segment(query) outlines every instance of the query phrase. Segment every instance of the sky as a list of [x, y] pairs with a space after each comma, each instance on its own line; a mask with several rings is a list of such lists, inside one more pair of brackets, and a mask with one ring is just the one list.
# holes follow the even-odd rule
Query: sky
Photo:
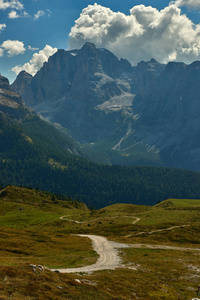
[[45, 61], [59, 49], [67, 50], [81, 48], [86, 41], [93, 42], [98, 48], [107, 48], [120, 58], [126, 58], [134, 65], [143, 60], [147, 61], [153, 58], [163, 63], [171, 61], [182, 61], [188, 64], [195, 60], [200, 60], [200, 0], [176, 0], [172, 1], [164, 0], [101, 0], [97, 1], [83, 0], [0, 0], [0, 72], [12, 82], [20, 71], [25, 70], [33, 75], [40, 69]]

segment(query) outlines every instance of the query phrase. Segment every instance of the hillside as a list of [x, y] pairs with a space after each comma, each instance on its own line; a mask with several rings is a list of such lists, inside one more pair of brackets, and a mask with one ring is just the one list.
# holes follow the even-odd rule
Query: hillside
[[[34, 151], [43, 152], [47, 154], [48, 150], [53, 155], [69, 155], [74, 153], [78, 154], [79, 148], [78, 143], [74, 142], [72, 138], [69, 135], [66, 129], [62, 129], [60, 126], [52, 124], [43, 120], [32, 110], [24, 104], [23, 100], [12, 88], [7, 78], [0, 76], [0, 137], [1, 141], [0, 146], [0, 152], [5, 155], [8, 151], [12, 153], [15, 151], [15, 155], [17, 155], [25, 158], [23, 151], [23, 148], [29, 148], [30, 154], [27, 149], [27, 153], [30, 157]], [[20, 147], [21, 150], [16, 151], [15, 147]], [[38, 157], [40, 156], [37, 152]], [[56, 128], [59, 127], [59, 130]]]
[[[200, 175], [194, 172], [181, 170], [150, 167], [134, 167], [128, 168], [117, 166], [112, 167], [93, 164], [79, 157], [74, 156], [62, 153], [62, 148], [53, 144], [54, 148], [48, 148], [49, 141], [46, 135], [41, 131], [40, 135], [34, 135], [25, 123], [26, 129], [23, 134], [20, 127], [17, 127], [12, 124], [3, 122], [2, 131], [0, 135], [1, 142], [0, 177], [0, 184], [3, 185], [11, 184], [38, 187], [41, 189], [63, 194], [80, 199], [90, 206], [101, 207], [111, 204], [121, 202], [140, 204], [155, 204], [160, 200], [171, 197], [190, 198], [200, 198]], [[51, 142], [53, 139], [53, 135], [51, 135]], [[34, 124], [33, 120], [29, 122]]]
[[[82, 147], [72, 139], [66, 130], [58, 125], [52, 124], [43, 120], [29, 109], [25, 106], [21, 98], [15, 94], [15, 97], [20, 104], [21, 110], [26, 113], [18, 118], [18, 107], [12, 107], [12, 114], [3, 108], [12, 100], [8, 97], [9, 93], [7, 91], [7, 98], [1, 111], [2, 118], [0, 120], [0, 185], [5, 186], [10, 184], [20, 186], [30, 186], [56, 193], [67, 195], [85, 202], [89, 206], [99, 208], [116, 203], [129, 203], [154, 205], [159, 201], [168, 198], [200, 198], [200, 174], [190, 171], [150, 167], [127, 167], [98, 165], [90, 162], [82, 157]], [[5, 90], [14, 92], [5, 78], [6, 86]]]
[[[2, 299], [14, 298], [16, 300], [80, 299], [84, 300], [97, 299], [133, 299], [154, 300], [161, 299], [184, 300], [194, 298], [199, 284], [198, 280], [200, 244], [199, 234], [200, 200], [186, 200], [172, 199], [166, 200], [153, 207], [127, 204], [117, 204], [94, 211], [90, 211], [82, 203], [66, 198], [64, 202], [55, 195], [36, 190], [12, 187], [8, 187], [0, 191], [0, 226], [1, 230], [0, 241], [1, 245], [0, 254], [1, 265], [0, 270], [0, 294]], [[46, 268], [71, 268], [94, 264], [98, 258], [97, 254], [93, 251], [91, 241], [87, 238], [80, 237], [79, 234], [91, 234], [105, 237], [109, 240], [116, 242], [109, 245], [121, 247], [118, 243], [126, 244], [127, 248], [118, 248], [117, 252], [120, 257], [120, 263], [117, 269], [97, 271], [90, 274], [86, 273], [67, 274], [58, 272], [53, 272]]]
[[112, 167], [92, 164], [80, 158], [70, 157], [57, 160], [51, 159], [47, 160], [48, 156], [38, 150], [33, 148], [27, 143], [26, 147], [21, 148], [20, 139], [17, 143], [11, 152], [3, 152], [1, 157], [0, 166], [0, 183], [4, 186], [10, 184], [20, 186], [31, 186], [52, 192], [70, 196], [75, 199], [76, 198], [80, 199], [85, 202], [88, 206], [97, 208], [116, 203], [126, 203], [150, 205], [154, 205], [159, 201], [170, 197], [189, 198], [200, 198], [200, 175], [192, 171], [187, 171], [175, 169], [169, 169], [150, 167], [136, 167], [128, 168], [117, 166]]

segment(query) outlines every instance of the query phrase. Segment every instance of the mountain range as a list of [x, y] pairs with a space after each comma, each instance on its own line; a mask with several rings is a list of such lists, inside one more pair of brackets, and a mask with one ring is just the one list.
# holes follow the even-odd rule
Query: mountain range
[[23, 100], [13, 89], [5, 77], [0, 76], [0, 186], [13, 185], [31, 187], [72, 197], [74, 199], [79, 199], [88, 205], [97, 208], [116, 203], [128, 203], [152, 205], [160, 201], [171, 197], [178, 198], [189, 198], [194, 199], [200, 197], [200, 174], [194, 171], [166, 168], [139, 166], [126, 167], [122, 166], [109, 166], [93, 163], [83, 157], [84, 155], [83, 146], [71, 137], [67, 129], [58, 124], [52, 123], [37, 115], [38, 114], [24, 104]]
[[[178, 63], [161, 64], [152, 59], [148, 62], [141, 62], [134, 68], [125, 59], [118, 60], [112, 53], [105, 49], [97, 49], [93, 44], [87, 43], [79, 50], [68, 51], [60, 50], [52, 57], [34, 77], [22, 71], [11, 87], [7, 78], [0, 75], [0, 193], [1, 257], [2, 265], [0, 275], [1, 299], [15, 298], [20, 299], [63, 299], [69, 298], [78, 299], [162, 299], [188, 299], [195, 296], [198, 283], [196, 272], [199, 267], [198, 253], [199, 235], [199, 224], [200, 198], [200, 172], [180, 169], [185, 168], [199, 170], [199, 98], [200, 62], [189, 65]], [[101, 247], [91, 248], [91, 236]], [[102, 264], [95, 263], [98, 254], [104, 256]], [[180, 168], [156, 167], [152, 165], [163, 166], [175, 166]], [[110, 261], [111, 253], [115, 258], [116, 263]], [[71, 274], [62, 274], [73, 271], [77, 273]], [[147, 163], [152, 166], [140, 166]], [[113, 164], [130, 165], [123, 166]]]
[[200, 124], [199, 119], [200, 107], [199, 103], [200, 95], [200, 62], [197, 61], [189, 65], [183, 63], [171, 62], [166, 65], [161, 64], [153, 59], [147, 62], [141, 61], [137, 66], [133, 66], [125, 59], [119, 59], [112, 53], [105, 49], [97, 49], [93, 43], [86, 43], [82, 48], [68, 51], [60, 50], [52, 56], [34, 77], [22, 70], [11, 87], [21, 95], [27, 105], [31, 107], [42, 116], [51, 122], [58, 124], [67, 129], [74, 140], [80, 143], [83, 155], [95, 162], [107, 164], [136, 165], [149, 165], [173, 167], [200, 170], [200, 145], [199, 138]]

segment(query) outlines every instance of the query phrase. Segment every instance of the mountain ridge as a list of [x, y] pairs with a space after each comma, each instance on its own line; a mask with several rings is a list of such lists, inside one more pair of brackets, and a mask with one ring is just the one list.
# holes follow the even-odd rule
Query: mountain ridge
[[106, 49], [97, 49], [94, 44], [86, 43], [82, 48], [68, 51], [58, 50], [33, 78], [24, 73], [25, 79], [20, 82], [21, 73], [11, 87], [21, 92], [24, 101], [49, 121], [55, 122], [68, 129], [74, 139], [82, 144], [83, 151], [85, 156], [95, 162], [110, 164], [135, 165], [150, 165], [183, 168], [200, 171], [200, 145], [198, 141], [200, 126], [198, 119], [200, 90], [199, 86], [200, 76], [200, 62], [196, 61], [189, 65], [177, 62], [171, 62], [166, 65], [161, 64], [152, 58], [149, 62], [142, 61], [136, 66], [132, 66], [127, 60], [119, 59]]
[[[200, 174], [192, 171], [165, 168], [161, 168], [141, 166], [128, 167], [118, 166], [109, 166], [93, 163], [83, 157], [83, 146], [73, 140], [68, 133], [66, 129], [43, 120], [35, 113], [27, 109], [27, 115], [19, 120], [13, 115], [7, 114], [0, 109], [2, 118], [0, 116], [0, 185], [4, 186], [9, 185], [26, 186], [30, 186], [51, 192], [67, 195], [75, 199], [80, 199], [88, 205], [97, 208], [116, 203], [155, 204], [159, 201], [168, 198], [200, 198]], [[115, 139], [109, 143], [113, 146], [116, 146], [116, 150], [112, 150], [115, 154], [122, 146], [124, 147], [127, 141], [131, 136], [132, 127], [126, 133], [126, 138], [120, 140], [117, 144]], [[102, 160], [102, 154], [100, 151], [98, 159]], [[13, 112], [18, 110], [13, 108]], [[22, 104], [22, 108], [26, 107]], [[8, 102], [12, 100], [7, 99]], [[97, 158], [97, 151], [95, 155]]]
[[[99, 139], [108, 136], [107, 131], [110, 135], [116, 126], [116, 122], [112, 115], [106, 130], [102, 130], [106, 119], [106, 113], [103, 111], [111, 112], [115, 110], [120, 114], [121, 108], [117, 103], [122, 96], [130, 108], [133, 95], [129, 92], [130, 88], [122, 79], [119, 85], [114, 78], [119, 76], [118, 73], [125, 72], [126, 70], [130, 71], [132, 67], [126, 60], [119, 60], [109, 51], [105, 49], [97, 49], [92, 43], [87, 43], [79, 50], [74, 50], [70, 51], [58, 50], [43, 67], [32, 79], [22, 91], [23, 87], [26, 83], [21, 82], [21, 89], [19, 84], [21, 73], [12, 86], [21, 93], [27, 104], [31, 106], [38, 112], [51, 121], [58, 123], [69, 129], [73, 137], [80, 141], [93, 142], [96, 138]], [[106, 101], [111, 99], [111, 103]], [[103, 105], [105, 102], [105, 109]]]

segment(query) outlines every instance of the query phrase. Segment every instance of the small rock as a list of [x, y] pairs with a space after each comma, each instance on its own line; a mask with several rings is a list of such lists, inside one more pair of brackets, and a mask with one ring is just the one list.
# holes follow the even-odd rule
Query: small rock
[[74, 280], [78, 283], [80, 283], [82, 282], [78, 279], [76, 279]]
[[41, 271], [44, 271], [44, 267], [40, 265], [38, 265], [38, 269]]

